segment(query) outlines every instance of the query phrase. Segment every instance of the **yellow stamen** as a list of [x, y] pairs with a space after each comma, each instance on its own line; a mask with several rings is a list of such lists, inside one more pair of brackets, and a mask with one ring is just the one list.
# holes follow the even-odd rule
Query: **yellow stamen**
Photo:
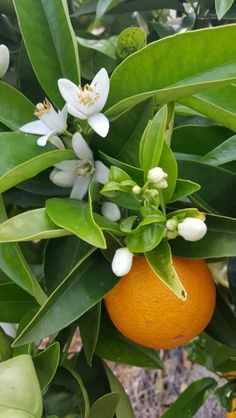
[[49, 102], [46, 97], [44, 101], [42, 102], [44, 103], [38, 103], [36, 106], [36, 108], [33, 114], [38, 117], [42, 116], [45, 113], [49, 112], [52, 106], [50, 102]]
[[87, 84], [81, 88], [79, 85], [78, 90], [78, 95], [79, 103], [86, 106], [93, 106], [100, 96], [98, 92], [96, 90], [96, 83], [93, 88], [92, 86], [88, 84]]

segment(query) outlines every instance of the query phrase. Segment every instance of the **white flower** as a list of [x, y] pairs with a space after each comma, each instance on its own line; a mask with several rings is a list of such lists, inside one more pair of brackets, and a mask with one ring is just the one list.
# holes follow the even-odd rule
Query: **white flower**
[[105, 115], [100, 112], [103, 108], [107, 100], [110, 84], [108, 75], [106, 70], [103, 67], [95, 76], [90, 85], [86, 84], [84, 87], [78, 86], [69, 80], [67, 79], [58, 79], [58, 86], [61, 94], [67, 104], [68, 112], [73, 116], [83, 120], [87, 119], [89, 124], [97, 134], [105, 138], [109, 130], [109, 121]]
[[161, 189], [163, 188], [167, 188], [168, 186], [168, 184], [166, 180], [167, 176], [167, 172], [166, 174], [161, 167], [154, 167], [148, 171], [148, 175], [147, 177], [149, 182], [150, 182], [156, 185], [158, 189], [159, 188]]
[[109, 176], [109, 169], [100, 161], [94, 161], [92, 151], [80, 133], [76, 132], [73, 136], [72, 141], [72, 146], [75, 153], [79, 158], [76, 160], [66, 160], [55, 164], [50, 176], [50, 180], [57, 185], [63, 187], [72, 187], [70, 197], [79, 199], [83, 199], [87, 191], [92, 178], [93, 176], [101, 184], [108, 182]]
[[13, 338], [17, 337], [16, 336], [16, 326], [14, 324], [8, 323], [0, 322], [0, 326], [7, 335]]
[[116, 276], [121, 277], [127, 274], [130, 270], [132, 266], [133, 257], [133, 253], [129, 251], [130, 250], [126, 247], [116, 250], [116, 251], [112, 261], [112, 270]]
[[64, 144], [56, 135], [64, 132], [67, 128], [67, 117], [68, 113], [66, 104], [61, 111], [56, 112], [56, 111], [51, 104], [46, 98], [42, 103], [38, 103], [35, 110], [34, 115], [38, 117], [41, 120], [29, 122], [18, 129], [22, 132], [31, 134], [42, 135], [37, 139], [37, 144], [41, 146], [45, 146], [48, 140], [49, 141], [59, 148], [64, 148]]
[[0, 78], [3, 77], [7, 70], [9, 66], [10, 59], [10, 55], [9, 50], [4, 44], [0, 45]]
[[120, 210], [118, 206], [114, 203], [110, 202], [103, 202], [101, 206], [101, 211], [103, 216], [108, 219], [115, 222], [119, 220], [120, 220], [121, 216]]
[[183, 237], [185, 240], [190, 241], [197, 241], [204, 237], [207, 231], [207, 227], [205, 223], [200, 219], [198, 218], [188, 217], [178, 224], [178, 231], [179, 235]]

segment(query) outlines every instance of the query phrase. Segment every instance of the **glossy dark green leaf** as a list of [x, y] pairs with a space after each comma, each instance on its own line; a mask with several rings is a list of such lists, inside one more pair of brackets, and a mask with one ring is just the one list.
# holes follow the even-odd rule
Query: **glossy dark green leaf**
[[[233, 380], [228, 382], [216, 390], [215, 393], [219, 400], [222, 406], [222, 407], [226, 409], [226, 411], [231, 412], [232, 410], [232, 403], [235, 396], [236, 388], [236, 381], [234, 378]], [[228, 415], [227, 413], [226, 417]]]
[[157, 276], [157, 280], [161, 280], [179, 299], [183, 300], [187, 300], [187, 293], [179, 278], [177, 273], [173, 265], [172, 260], [171, 251], [167, 240], [163, 240], [156, 248], [144, 254], [147, 261], [151, 268]]
[[19, 323], [22, 317], [30, 310], [38, 307], [38, 305], [33, 297], [31, 296], [18, 286], [13, 283], [6, 283], [4, 284], [0, 284], [0, 322], [4, 322]]
[[166, 127], [167, 121], [167, 106], [163, 106], [156, 114], [152, 120], [149, 124], [145, 133], [142, 138], [142, 142], [140, 148], [140, 164], [142, 169], [147, 177], [148, 170], [154, 167], [157, 167], [160, 159], [165, 138]]
[[33, 359], [34, 364], [38, 378], [40, 386], [42, 391], [45, 390], [53, 378], [56, 372], [59, 363], [60, 357], [60, 348], [59, 343], [55, 342], [50, 345], [43, 351], [34, 356]]
[[25, 418], [26, 416], [30, 418], [42, 418], [42, 397], [40, 388], [37, 377], [31, 357], [28, 355], [21, 355], [0, 363], [0, 386], [2, 389], [0, 395], [0, 414], [2, 417], [11, 416], [16, 416], [19, 418]]
[[72, 234], [71, 232], [60, 228], [55, 224], [51, 220], [48, 216], [44, 208], [40, 208], [29, 211], [24, 212], [16, 216], [9, 219], [0, 225], [0, 242], [12, 242], [29, 241], [41, 239], [46, 239], [59, 237]]
[[107, 166], [115, 165], [115, 166], [120, 168], [122, 169], [131, 176], [131, 178], [135, 181], [140, 185], [144, 184], [143, 183], [143, 170], [140, 169], [136, 167], [134, 167], [126, 163], [120, 161], [103, 153], [104, 152], [99, 152], [100, 158]]
[[199, 190], [201, 186], [198, 184], [189, 180], [187, 180], [177, 179], [175, 189], [173, 194], [169, 202], [170, 203], [174, 202], [192, 194], [198, 191]]
[[160, 242], [163, 237], [165, 230], [165, 224], [156, 223], [141, 227], [134, 233], [128, 235], [125, 241], [130, 251], [136, 253], [141, 253], [150, 251], [156, 247]]
[[34, 119], [33, 113], [34, 107], [32, 103], [21, 93], [9, 85], [4, 83], [5, 82], [0, 81], [0, 95], [1, 99], [0, 106], [0, 121], [4, 123], [8, 127], [13, 130], [16, 130], [23, 125]]
[[[209, 28], [197, 31], [182, 33], [172, 37], [168, 37], [156, 42], [151, 43], [146, 47], [129, 57], [116, 68], [111, 78], [111, 87], [108, 101], [106, 107], [110, 110], [106, 113], [110, 116], [119, 114], [126, 109], [149, 97], [155, 95], [155, 99], [157, 103], [164, 103], [176, 100], [182, 97], [192, 95], [209, 88], [229, 84], [235, 80], [235, 46], [233, 41], [236, 28], [234, 25], [225, 26], [215, 28]], [[208, 44], [216, 44], [218, 47], [209, 51]], [[166, 54], [167, 49], [172, 51], [171, 62]], [[148, 74], [148, 77], [144, 77], [143, 74]], [[182, 53], [183, 49], [185, 52], [184, 56]], [[191, 58], [194, 54], [194, 60]], [[158, 73], [155, 72], [158, 67]]]
[[217, 291], [216, 305], [214, 313], [212, 318], [210, 322], [205, 331], [212, 337], [218, 341], [236, 350], [236, 325], [235, 316], [221, 295], [219, 291]]
[[210, 258], [219, 257], [236, 256], [236, 220], [232, 218], [220, 217], [222, 216], [207, 215], [206, 220], [207, 228], [207, 232], [205, 237], [198, 241], [194, 242], [189, 242], [180, 237], [171, 241], [170, 244], [172, 249], [172, 253], [177, 256], [189, 258]]
[[117, 222], [110, 221], [109, 219], [105, 218], [99, 214], [93, 213], [94, 219], [98, 226], [104, 231], [110, 232], [115, 235], [119, 235], [117, 236], [123, 235]]
[[101, 308], [101, 303], [99, 303], [93, 307], [83, 315], [79, 319], [79, 325], [81, 338], [83, 343], [83, 347], [85, 355], [87, 361], [90, 366], [92, 365], [92, 360], [96, 345], [98, 337], [100, 324]]
[[115, 120], [111, 121], [109, 134], [105, 141], [103, 141], [97, 136], [93, 137], [92, 144], [104, 153], [109, 155], [109, 157], [114, 157], [118, 160], [128, 163], [130, 165], [139, 166], [139, 144], [145, 128], [148, 122], [153, 116], [153, 99], [148, 100], [133, 107], [133, 108], [122, 114]]
[[[62, 106], [63, 102], [62, 98], [57, 87], [57, 82], [59, 78], [64, 77], [69, 79], [78, 84], [80, 79], [79, 71], [77, 46], [75, 36], [70, 21], [66, 1], [62, 0], [52, 0], [49, 2], [46, 0], [40, 0], [36, 2], [33, 0], [15, 0], [14, 2], [19, 24], [26, 48], [36, 75], [44, 90], [57, 106]], [[30, 9], [31, 13], [27, 13]]]
[[234, 1], [235, 0], [215, 0], [215, 3], [216, 13], [219, 20], [223, 18], [223, 17], [231, 7]]
[[[49, 298], [42, 308], [29, 324], [18, 337], [16, 345], [21, 345], [33, 341], [41, 339], [41, 338], [57, 332], [76, 320], [92, 307], [100, 301], [103, 297], [119, 280], [113, 275], [109, 262], [108, 264], [98, 251], [91, 250], [86, 256], [82, 258], [80, 263], [76, 269], [67, 277]], [[58, 309], [60, 312], [60, 317], [58, 314]]]
[[118, 380], [109, 367], [105, 364], [104, 363], [105, 370], [107, 374], [111, 388], [112, 392], [115, 392], [120, 394], [120, 398], [116, 411], [116, 417], [119, 418], [135, 418], [134, 412], [132, 408], [131, 403], [128, 396], [119, 380]]
[[236, 135], [234, 135], [212, 150], [201, 158], [201, 162], [216, 166], [224, 164], [228, 162], [236, 160]]
[[91, 201], [86, 203], [86, 202], [76, 199], [61, 199], [55, 198], [47, 201], [46, 206], [46, 210], [48, 215], [52, 220], [56, 224], [63, 228], [68, 230], [90, 244], [100, 248], [106, 248], [106, 242], [102, 232], [98, 225], [94, 221], [91, 204]]
[[89, 418], [100, 418], [101, 416], [104, 418], [113, 418], [119, 402], [120, 400], [120, 395], [116, 393], [109, 393], [111, 394], [107, 394], [100, 398], [96, 400], [94, 404], [91, 407], [89, 415]]
[[20, 133], [12, 133], [0, 133], [0, 145], [1, 149], [0, 162], [0, 191], [2, 192], [29, 178], [30, 178], [56, 163], [67, 159], [71, 159], [74, 157], [74, 153], [70, 150], [56, 149], [53, 145], [48, 145], [45, 147], [39, 147], [36, 142], [36, 137], [31, 135], [27, 135]]
[[190, 418], [194, 416], [198, 410], [206, 400], [217, 384], [216, 380], [212, 378], [206, 377], [191, 383], [188, 387], [179, 397], [169, 409], [169, 410], [161, 416], [164, 418]]
[[[234, 217], [236, 214], [236, 204], [235, 200], [230, 198], [234, 193], [236, 186], [236, 174], [232, 173], [221, 168], [202, 163], [195, 161], [190, 161], [178, 160], [179, 176], [184, 179], [188, 179], [200, 184], [202, 188], [192, 196], [199, 204], [203, 208], [211, 212]], [[217, 188], [213, 186], [217, 184]]]
[[87, 393], [82, 381], [78, 374], [73, 370], [69, 369], [69, 370], [63, 367], [59, 367], [56, 374], [47, 391], [44, 397], [44, 406], [48, 413], [54, 417], [55, 413], [57, 417], [73, 416], [75, 415], [76, 418], [88, 418], [89, 409], [89, 402]]
[[11, 346], [12, 342], [12, 338], [10, 337], [6, 334], [5, 333], [1, 327], [0, 328], [0, 362], [5, 361], [12, 357], [12, 351]]
[[102, 358], [116, 362], [127, 364], [139, 367], [163, 368], [163, 364], [158, 355], [157, 351], [137, 344], [122, 335], [113, 324], [106, 313], [104, 311], [102, 317], [98, 341], [95, 349], [96, 354]]
[[76, 236], [73, 236], [50, 240], [47, 245], [45, 250], [44, 259], [44, 264], [45, 286], [47, 293], [52, 293], [62, 282], [71, 272], [79, 261], [86, 255], [91, 247], [86, 242], [81, 240]]

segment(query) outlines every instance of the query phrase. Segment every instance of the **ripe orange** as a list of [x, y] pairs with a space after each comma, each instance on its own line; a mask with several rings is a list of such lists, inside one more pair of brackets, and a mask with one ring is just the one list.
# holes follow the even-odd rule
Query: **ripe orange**
[[188, 296], [187, 301], [182, 301], [159, 280], [148, 264], [144, 256], [139, 257], [135, 257], [130, 271], [126, 276], [122, 277], [120, 281], [108, 294], [105, 298], [105, 304], [111, 319], [120, 332], [127, 337], [135, 342], [148, 347], [162, 349], [172, 348], [187, 342], [200, 333], [208, 324], [212, 316], [215, 305], [215, 286], [205, 261], [201, 260], [196, 260], [173, 257], [173, 264], [187, 292]]
[[[226, 418], [236, 418], [236, 411], [232, 411], [234, 412], [226, 412]], [[236, 407], [236, 399], [233, 399], [232, 404], [232, 408], [235, 409]]]

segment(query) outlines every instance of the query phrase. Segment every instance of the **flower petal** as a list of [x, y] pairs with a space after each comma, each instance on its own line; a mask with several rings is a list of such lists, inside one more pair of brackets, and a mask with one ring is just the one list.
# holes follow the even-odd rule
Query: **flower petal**
[[69, 103], [67, 105], [68, 111], [71, 115], [82, 120], [88, 119], [87, 118], [87, 116], [80, 112], [77, 108], [73, 106]]
[[91, 175], [86, 175], [88, 176], [78, 176], [76, 179], [70, 195], [71, 198], [76, 198], [82, 200], [83, 198], [86, 194], [92, 177]]
[[79, 132], [77, 132], [73, 135], [72, 140], [72, 146], [74, 151], [80, 160], [88, 160], [93, 161], [93, 154], [91, 150], [86, 142], [82, 136]]
[[8, 323], [0, 322], [0, 326], [4, 331], [7, 335], [13, 338], [17, 337], [16, 336], [16, 326], [14, 324], [10, 323]]
[[108, 133], [109, 129], [109, 121], [107, 117], [103, 114], [102, 113], [98, 113], [94, 115], [93, 115], [88, 118], [88, 122], [95, 132], [102, 137], [106, 137]]
[[67, 171], [63, 171], [59, 170], [56, 168], [54, 168], [50, 174], [50, 176], [49, 177], [52, 182], [58, 186], [63, 187], [72, 187], [74, 184], [77, 176], [73, 172]]
[[68, 114], [67, 104], [65, 104], [61, 111], [58, 111], [58, 115], [61, 121], [62, 121], [62, 125], [66, 125]]
[[96, 91], [99, 95], [94, 105], [94, 113], [100, 112], [103, 108], [107, 100], [108, 94], [109, 94], [110, 82], [108, 74], [104, 67], [96, 74], [96, 75], [92, 81], [91, 83], [91, 87], [96, 89]]
[[8, 47], [6, 45], [2, 44], [1, 46], [0, 44], [0, 78], [4, 76], [4, 75], [7, 71], [9, 64], [10, 59], [10, 55]]
[[52, 138], [51, 136], [50, 142], [58, 148], [61, 149], [65, 149], [64, 143], [62, 141], [58, 136], [53, 136]]
[[28, 123], [20, 127], [19, 130], [20, 132], [32, 134], [41, 135], [47, 135], [50, 131], [50, 130], [42, 121], [38, 120], [36, 120]]
[[110, 172], [109, 168], [104, 165], [101, 161], [97, 160], [94, 165], [95, 165], [95, 177], [96, 181], [102, 184], [106, 184], [109, 180], [109, 172]]
[[54, 167], [58, 169], [63, 171], [72, 172], [76, 175], [76, 171], [78, 164], [78, 160], [64, 160], [64, 161], [54, 164]]
[[46, 146], [48, 140], [50, 135], [50, 133], [47, 135], [42, 136], [37, 139], [37, 145], [42, 146]]
[[78, 103], [77, 95], [78, 93], [78, 86], [74, 83], [67, 79], [63, 78], [58, 80], [58, 87], [61, 94], [65, 101], [65, 102], [70, 104], [74, 107], [76, 108]]

